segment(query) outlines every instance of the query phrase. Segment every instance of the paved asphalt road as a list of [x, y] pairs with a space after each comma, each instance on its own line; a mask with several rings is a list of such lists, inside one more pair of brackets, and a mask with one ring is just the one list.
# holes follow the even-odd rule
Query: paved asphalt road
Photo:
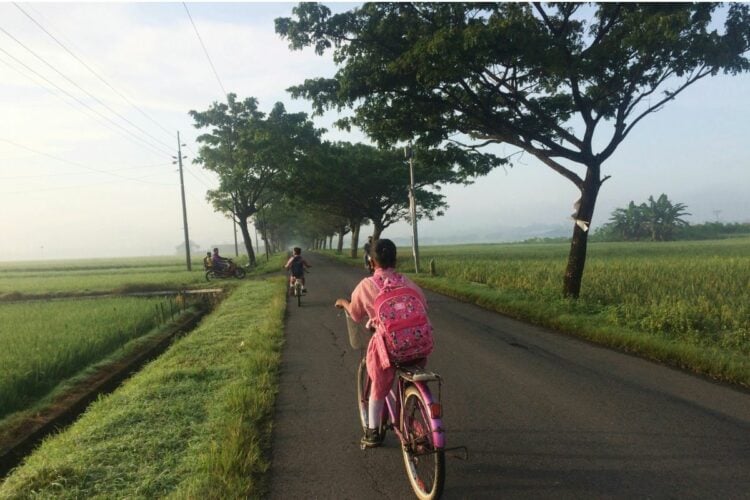
[[[529, 498], [579, 499], [626, 498], [723, 499], [750, 498], [750, 392], [737, 390], [643, 360], [598, 347], [428, 292], [431, 319], [436, 331], [436, 347], [429, 366], [444, 376], [443, 399], [448, 446], [467, 445], [470, 459], [447, 458], [447, 474], [444, 498]], [[335, 263], [322, 256], [307, 256], [314, 267], [307, 278], [310, 291], [300, 307], [290, 301], [273, 442], [271, 497], [281, 499], [352, 499], [413, 498], [396, 439], [390, 433], [383, 448], [363, 451], [357, 446], [361, 434], [356, 411], [355, 371], [360, 354], [349, 347], [344, 317], [332, 306], [337, 297], [347, 297], [365, 271]]]

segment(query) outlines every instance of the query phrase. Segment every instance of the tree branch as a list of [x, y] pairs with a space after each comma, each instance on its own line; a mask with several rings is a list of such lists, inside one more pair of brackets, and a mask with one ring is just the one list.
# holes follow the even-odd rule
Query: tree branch
[[688, 79], [683, 85], [673, 92], [668, 92], [668, 95], [656, 103], [655, 105], [651, 106], [637, 117], [624, 131], [622, 139], [625, 138], [636, 124], [647, 115], [657, 110], [667, 102], [675, 98], [675, 97], [689, 86], [701, 79], [711, 74], [711, 70], [706, 68], [705, 64], [692, 79]]

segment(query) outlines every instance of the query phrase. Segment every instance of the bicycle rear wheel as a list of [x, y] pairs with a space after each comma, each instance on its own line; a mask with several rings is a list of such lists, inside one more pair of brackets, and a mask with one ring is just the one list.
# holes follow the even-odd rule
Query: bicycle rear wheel
[[[371, 383], [367, 371], [366, 361], [364, 357], [359, 364], [357, 375], [357, 390], [358, 404], [357, 406], [362, 430], [363, 434], [368, 427], [369, 399]], [[379, 430], [381, 438], [384, 438], [386, 430], [386, 422], [385, 415], [386, 409], [384, 408], [384, 413]]]
[[418, 498], [432, 500], [441, 497], [445, 478], [445, 456], [443, 448], [434, 448], [433, 437], [428, 407], [418, 389], [414, 386], [409, 386], [405, 392], [402, 422], [405, 442], [401, 444], [405, 467], [411, 485]]

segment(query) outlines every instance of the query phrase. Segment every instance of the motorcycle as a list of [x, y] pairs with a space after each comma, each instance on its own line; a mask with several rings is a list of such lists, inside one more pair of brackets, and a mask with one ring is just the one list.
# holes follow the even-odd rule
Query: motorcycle
[[213, 279], [220, 279], [233, 278], [242, 279], [246, 276], [246, 272], [242, 267], [238, 267], [231, 259], [226, 259], [225, 267], [221, 269], [208, 268], [205, 275], [206, 280], [210, 282]]

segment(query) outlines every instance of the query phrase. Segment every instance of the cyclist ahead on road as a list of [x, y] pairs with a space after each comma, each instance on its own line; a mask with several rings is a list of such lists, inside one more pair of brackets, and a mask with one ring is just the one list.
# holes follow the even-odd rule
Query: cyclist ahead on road
[[312, 267], [301, 255], [301, 248], [296, 246], [293, 250], [293, 256], [289, 259], [285, 265], [285, 268], [291, 272], [290, 281], [290, 288], [294, 285], [295, 278], [300, 279], [302, 284], [302, 290], [305, 294], [307, 291], [305, 284], [304, 269]]
[[[395, 271], [396, 263], [396, 246], [390, 239], [380, 239], [372, 243], [371, 254], [374, 271], [373, 276], [365, 278], [356, 286], [351, 296], [351, 301], [341, 298], [336, 301], [335, 306], [344, 309], [356, 323], [368, 317], [367, 327], [375, 331], [367, 347], [366, 360], [367, 372], [372, 382], [372, 387], [369, 401], [367, 430], [360, 443], [366, 447], [379, 446], [382, 440], [379, 430], [385, 398], [392, 386], [396, 372], [392, 359], [398, 359], [398, 342], [403, 343], [397, 334], [387, 333], [383, 319], [388, 323], [388, 316], [396, 320], [409, 316], [412, 311], [420, 310], [424, 312], [428, 306], [421, 288], [410, 280]], [[411, 294], [411, 301], [402, 302], [402, 310], [410, 309], [405, 315], [398, 311], [399, 304], [389, 310], [389, 304], [383, 305], [384, 290], [402, 289], [407, 288], [406, 294]], [[432, 349], [432, 338], [431, 327], [428, 322], [418, 335], [430, 338], [427, 354], [416, 356], [403, 364], [425, 366], [426, 357]], [[420, 340], [412, 336], [411, 340], [416, 350], [420, 348]], [[412, 327], [410, 334], [415, 333]], [[397, 340], [395, 347], [393, 339]]]

